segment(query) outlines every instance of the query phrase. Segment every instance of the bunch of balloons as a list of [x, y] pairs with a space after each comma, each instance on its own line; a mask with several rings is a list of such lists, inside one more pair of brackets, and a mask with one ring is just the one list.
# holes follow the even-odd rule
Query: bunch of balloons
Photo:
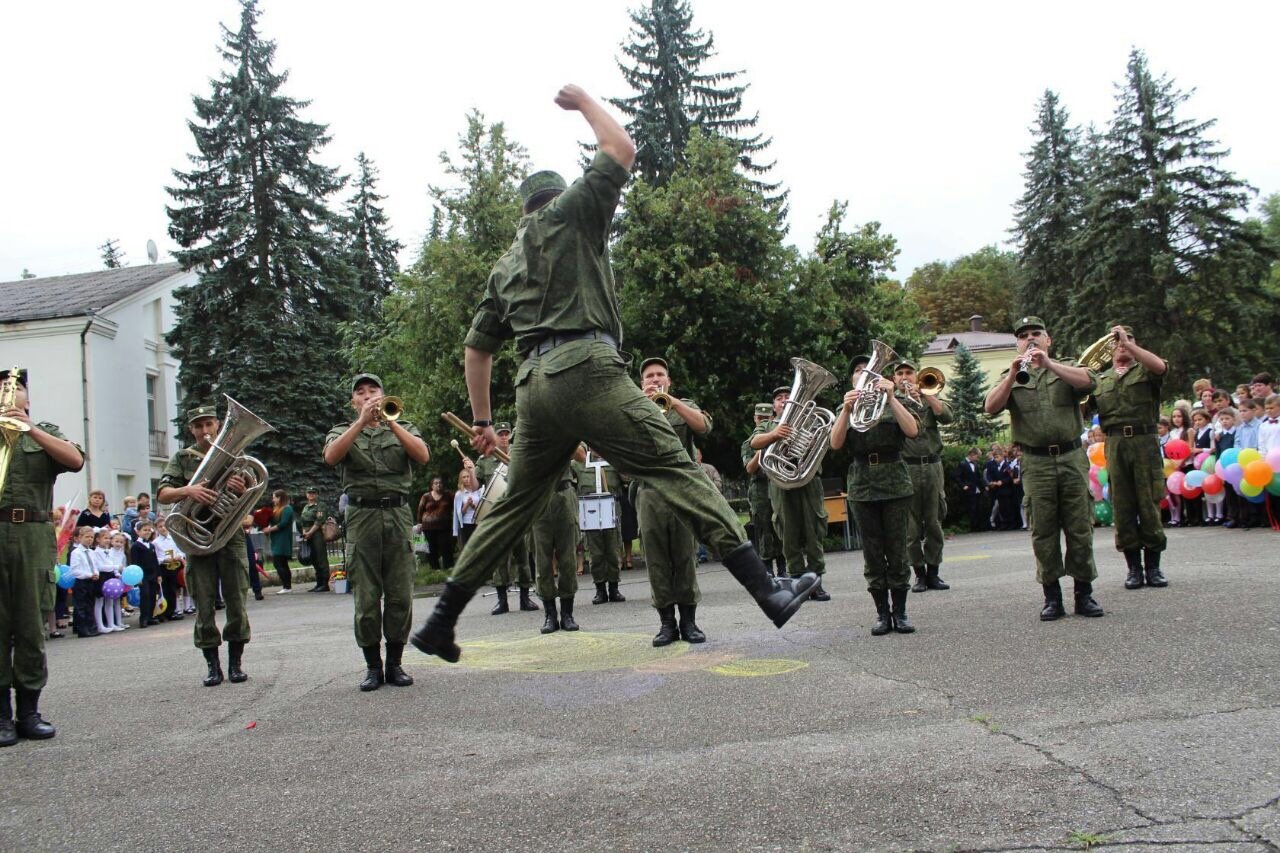
[[[143, 580], [143, 570], [135, 564], [131, 564], [124, 569], [120, 578], [112, 578], [102, 584], [102, 594], [104, 598], [113, 599], [128, 595], [128, 599], [133, 605], [135, 596], [131, 594], [134, 590]], [[69, 590], [74, 587], [75, 579], [72, 575], [70, 566], [65, 564], [57, 567], [57, 585], [60, 589]]]
[[1095, 518], [1101, 525], [1109, 525], [1113, 520], [1113, 510], [1109, 502], [1110, 493], [1109, 484], [1109, 475], [1106, 467], [1105, 442], [1090, 444], [1087, 450], [1090, 466], [1088, 475], [1089, 489], [1095, 502], [1094, 507]]
[[1170, 493], [1194, 499], [1202, 494], [1209, 503], [1217, 504], [1225, 498], [1224, 484], [1230, 484], [1235, 491], [1254, 503], [1262, 503], [1265, 499], [1264, 491], [1280, 497], [1280, 448], [1271, 450], [1265, 457], [1255, 448], [1228, 448], [1219, 457], [1207, 451], [1196, 454], [1190, 471], [1175, 471], [1169, 474], [1166, 481]]

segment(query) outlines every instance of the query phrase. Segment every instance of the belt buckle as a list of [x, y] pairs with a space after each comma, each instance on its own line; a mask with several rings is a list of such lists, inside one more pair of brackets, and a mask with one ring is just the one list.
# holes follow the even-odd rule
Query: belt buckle
[[1131, 437], [1135, 434], [1133, 426], [1127, 426], [1122, 427], [1122, 437]]
[[1051, 457], [1057, 457], [1061, 455], [1061, 445], [1056, 444], [1047, 446], [1048, 455]]
[[26, 512], [25, 508], [11, 508], [10, 513], [10, 519], [11, 523], [20, 524], [26, 522]]
[[879, 453], [868, 453], [867, 460], [869, 465], [879, 465]]

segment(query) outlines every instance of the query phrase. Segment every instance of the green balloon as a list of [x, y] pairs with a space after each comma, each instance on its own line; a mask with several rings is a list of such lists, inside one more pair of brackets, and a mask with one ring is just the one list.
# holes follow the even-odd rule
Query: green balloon
[[1269, 484], [1264, 489], [1273, 495], [1280, 496], [1280, 473], [1276, 473]]
[[1114, 518], [1113, 510], [1109, 502], [1104, 501], [1094, 503], [1094, 511], [1095, 517], [1102, 525], [1110, 525]]
[[1109, 481], [1109, 474], [1106, 468], [1100, 468], [1097, 473], [1097, 477], [1100, 485], [1107, 485]]
[[1214, 474], [1217, 458], [1214, 454], [1210, 454], [1201, 467], [1201, 470], [1208, 474]]

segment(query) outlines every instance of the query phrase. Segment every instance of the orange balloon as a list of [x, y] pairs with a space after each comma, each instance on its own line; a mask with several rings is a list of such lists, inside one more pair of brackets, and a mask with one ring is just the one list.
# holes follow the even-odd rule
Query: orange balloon
[[1106, 467], [1105, 448], [1105, 442], [1099, 442], [1089, 446], [1088, 451], [1088, 457], [1091, 462], [1101, 468]]
[[1270, 483], [1273, 476], [1273, 472], [1267, 462], [1261, 458], [1250, 462], [1245, 466], [1244, 473], [1244, 478], [1249, 484], [1259, 488], [1264, 487]]

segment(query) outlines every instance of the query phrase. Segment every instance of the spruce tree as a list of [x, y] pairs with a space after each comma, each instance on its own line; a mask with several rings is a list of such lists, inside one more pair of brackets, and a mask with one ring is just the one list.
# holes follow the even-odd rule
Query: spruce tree
[[114, 239], [108, 239], [99, 247], [105, 268], [110, 269], [120, 268], [126, 265], [124, 252], [119, 249], [118, 240]]
[[984, 402], [988, 389], [985, 372], [981, 370], [980, 364], [965, 345], [959, 344], [955, 351], [955, 366], [947, 382], [947, 397], [953, 409], [954, 419], [952, 423], [941, 428], [950, 444], [967, 447], [983, 443], [993, 439], [1002, 430], [998, 420], [985, 413]]
[[357, 310], [361, 316], [380, 311], [383, 299], [390, 292], [399, 269], [396, 255], [404, 246], [389, 235], [387, 216], [379, 204], [385, 197], [377, 193], [377, 169], [361, 151], [356, 158], [357, 169], [354, 181], [354, 194], [347, 200], [345, 217], [341, 227], [344, 256], [354, 275], [355, 287], [359, 292]]
[[198, 271], [198, 283], [176, 291], [176, 325], [165, 338], [181, 362], [179, 377], [185, 394], [178, 411], [203, 402], [221, 405], [224, 392], [273, 424], [277, 430], [254, 443], [253, 453], [269, 467], [273, 484], [297, 490], [310, 483], [333, 485], [333, 475], [319, 458], [324, 436], [333, 424], [347, 417], [346, 367], [334, 354], [338, 341], [337, 322], [351, 315], [354, 292], [333, 233], [335, 220], [325, 201], [343, 186], [337, 172], [313, 159], [328, 140], [325, 126], [303, 120], [298, 114], [308, 104], [281, 93], [288, 74], [272, 70], [276, 43], [259, 36], [256, 0], [243, 0], [238, 30], [224, 28], [220, 52], [227, 65], [207, 97], [193, 96], [196, 118], [188, 123], [196, 145], [191, 172], [175, 170], [169, 233], [182, 248], [174, 254], [184, 268]]

